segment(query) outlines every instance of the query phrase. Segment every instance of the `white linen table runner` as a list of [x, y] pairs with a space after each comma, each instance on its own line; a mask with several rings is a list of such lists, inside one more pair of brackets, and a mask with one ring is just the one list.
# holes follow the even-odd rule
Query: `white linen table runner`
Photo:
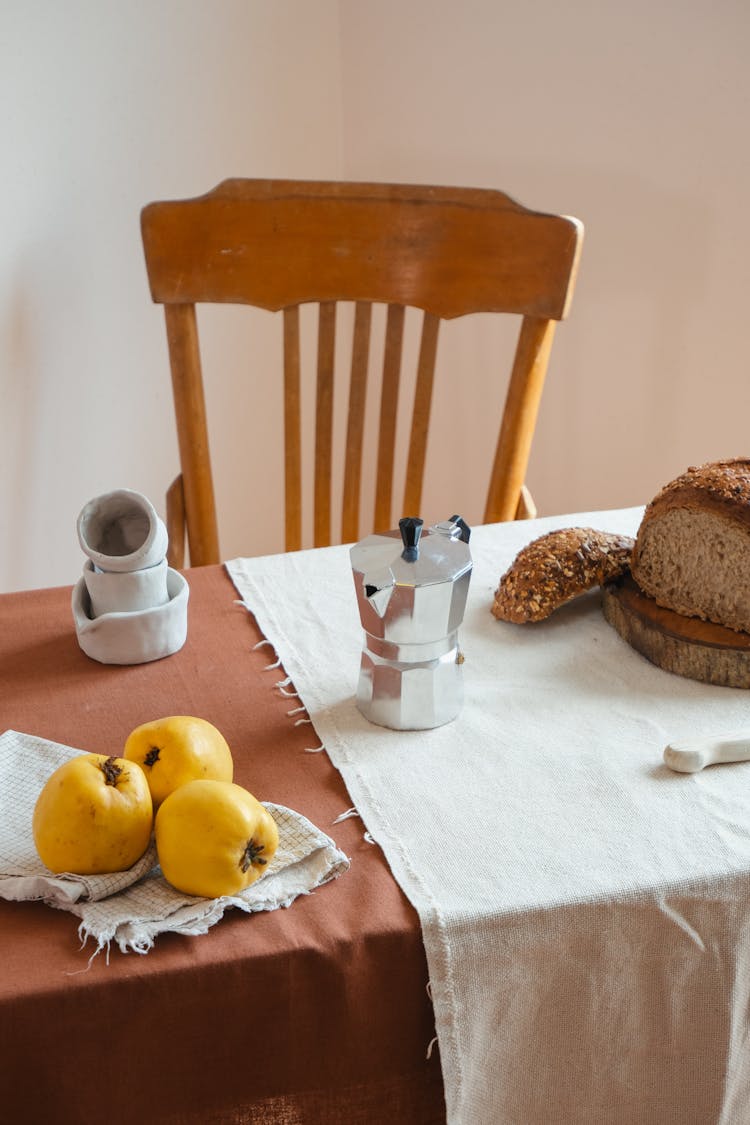
[[464, 653], [465, 705], [456, 722], [427, 732], [395, 732], [368, 724], [354, 704], [362, 639], [347, 546], [228, 562], [226, 567], [242, 599], [272, 642], [366, 826], [419, 914], [428, 962], [450, 1125], [593, 1123], [740, 1125], [750, 1122], [750, 1064], [746, 1044], [750, 989], [750, 764], [721, 765], [693, 775], [677, 775], [663, 766], [662, 750], [672, 739], [750, 729], [750, 697], [746, 691], [705, 685], [662, 672], [628, 647], [602, 617], [598, 591], [585, 595], [540, 624], [519, 626], [494, 620], [490, 610], [499, 578], [523, 545], [554, 527], [585, 526], [635, 535], [642, 507], [475, 528], [471, 540], [474, 569], [460, 641]]

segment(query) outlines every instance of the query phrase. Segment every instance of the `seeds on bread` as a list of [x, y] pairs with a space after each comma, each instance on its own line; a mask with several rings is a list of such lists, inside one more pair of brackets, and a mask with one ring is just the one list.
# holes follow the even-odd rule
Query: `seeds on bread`
[[510, 568], [505, 572], [495, 593], [492, 611], [496, 618], [515, 623], [537, 622], [549, 617], [555, 609], [590, 589], [619, 577], [629, 569], [634, 540], [629, 537], [588, 528], [572, 527], [551, 532], [535, 540], [520, 551]]

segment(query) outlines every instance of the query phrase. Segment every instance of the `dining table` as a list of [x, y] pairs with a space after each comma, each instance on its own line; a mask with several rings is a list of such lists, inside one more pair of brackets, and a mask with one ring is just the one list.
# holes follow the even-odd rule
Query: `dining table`
[[276, 910], [229, 910], [203, 933], [160, 932], [146, 951], [81, 941], [76, 917], [43, 901], [0, 901], [0, 1107], [8, 1123], [288, 1124], [417, 1125], [747, 1125], [750, 1121], [750, 1060], [746, 1050], [750, 996], [750, 764], [722, 764], [687, 776], [668, 769], [662, 755], [669, 739], [740, 729], [750, 714], [747, 691], [696, 682], [656, 668], [626, 643], [602, 616], [599, 590], [588, 591], [538, 624], [516, 625], [492, 617], [493, 594], [501, 576], [526, 543], [555, 529], [575, 526], [635, 535], [642, 507], [561, 515], [472, 529], [473, 570], [461, 635], [465, 699], [457, 719], [434, 730], [394, 731], [368, 723], [355, 704], [361, 634], [347, 545], [188, 568], [188, 638], [177, 654], [141, 665], [103, 665], [82, 653], [73, 627], [70, 586], [0, 594], [0, 732], [22, 732], [77, 750], [118, 756], [133, 728], [162, 715], [197, 715], [218, 726], [232, 749], [236, 781], [262, 800], [297, 811], [325, 835], [348, 861], [336, 875]]
[[166, 715], [199, 715], [219, 728], [232, 748], [236, 781], [257, 796], [299, 811], [333, 838], [352, 863], [347, 873], [282, 909], [249, 915], [231, 910], [203, 936], [162, 933], [147, 955], [81, 948], [76, 917], [41, 902], [0, 901], [0, 1119], [16, 1125], [171, 1123], [394, 1122], [432, 1123], [445, 1120], [438, 1049], [427, 1050], [435, 1035], [425, 954], [416, 913], [357, 818], [337, 819], [352, 806], [342, 778], [325, 753], [307, 754], [316, 739], [309, 725], [295, 725], [293, 701], [276, 686], [280, 678], [253, 616], [237, 602], [237, 593], [222, 565], [185, 570], [190, 589], [188, 638], [181, 651], [165, 659], [135, 666], [100, 665], [80, 651], [73, 626], [69, 586], [0, 595], [0, 729], [26, 732], [87, 752], [121, 756], [127, 735], [139, 724]]

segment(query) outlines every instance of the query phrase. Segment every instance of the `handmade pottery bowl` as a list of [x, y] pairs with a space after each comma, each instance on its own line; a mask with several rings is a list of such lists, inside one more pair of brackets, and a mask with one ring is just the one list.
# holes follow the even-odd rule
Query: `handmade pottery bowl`
[[177, 570], [167, 568], [168, 602], [151, 608], [126, 612], [108, 612], [95, 618], [86, 582], [83, 577], [77, 582], [72, 595], [72, 611], [79, 645], [90, 658], [106, 664], [139, 664], [159, 659], [177, 652], [184, 644], [187, 634], [187, 609], [189, 594], [188, 582]]
[[168, 565], [165, 558], [154, 566], [129, 572], [110, 572], [97, 570], [89, 558], [83, 567], [83, 578], [89, 595], [93, 617], [99, 617], [107, 613], [144, 610], [163, 605], [169, 601], [168, 584]]

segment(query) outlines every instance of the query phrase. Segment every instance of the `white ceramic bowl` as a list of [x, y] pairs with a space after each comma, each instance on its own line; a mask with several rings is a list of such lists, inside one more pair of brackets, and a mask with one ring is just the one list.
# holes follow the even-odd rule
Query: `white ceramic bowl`
[[78, 516], [77, 529], [80, 546], [99, 570], [107, 572], [128, 572], [157, 565], [166, 556], [168, 544], [166, 527], [149, 500], [139, 492], [128, 489], [119, 489], [94, 498], [85, 505]]
[[89, 657], [105, 664], [139, 664], [159, 659], [177, 652], [184, 644], [187, 634], [187, 611], [189, 588], [184, 576], [172, 568], [167, 568], [167, 587], [169, 599], [164, 605], [130, 612], [110, 612], [94, 618], [89, 594], [83, 576], [75, 585], [72, 595], [72, 611], [79, 645]]
[[114, 612], [130, 612], [149, 609], [169, 602], [168, 581], [168, 567], [166, 559], [151, 567], [123, 573], [100, 571], [95, 568], [92, 561], [88, 558], [83, 569], [83, 577], [90, 599], [92, 616], [97, 617]]

